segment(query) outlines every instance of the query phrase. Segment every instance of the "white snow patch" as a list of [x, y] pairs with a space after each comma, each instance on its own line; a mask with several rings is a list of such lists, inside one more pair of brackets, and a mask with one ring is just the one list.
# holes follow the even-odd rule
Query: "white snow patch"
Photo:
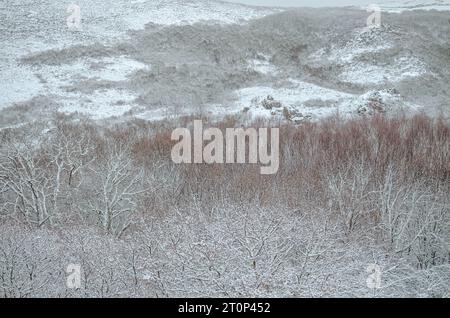
[[0, 71], [0, 109], [7, 107], [14, 103], [26, 101], [39, 94], [42, 89], [42, 85], [39, 80], [34, 74], [31, 68], [14, 65], [8, 65]]
[[266, 75], [276, 75], [278, 72], [277, 67], [272, 64], [266, 59], [252, 59], [248, 61], [248, 65], [249, 69], [251, 69], [259, 73]]
[[[147, 65], [123, 56], [98, 59], [86, 59], [70, 64], [38, 67], [34, 67], [23, 65], [12, 65], [5, 69], [0, 74], [0, 90], [2, 93], [0, 96], [0, 109], [9, 106], [14, 103], [26, 101], [40, 94], [48, 94], [64, 98], [68, 94], [63, 87], [76, 83], [76, 81], [89, 79], [96, 80], [103, 80], [116, 82], [125, 81], [133, 73], [139, 70], [150, 68]], [[87, 96], [92, 99], [96, 96]]]
[[408, 78], [413, 78], [421, 76], [428, 72], [427, 68], [424, 62], [412, 55], [408, 56], [401, 56], [392, 61], [391, 60], [378, 64], [367, 62], [361, 58], [363, 54], [378, 53], [395, 46], [387, 36], [392, 32], [392, 27], [388, 25], [384, 25], [380, 28], [368, 27], [360, 28], [355, 30], [351, 39], [343, 44], [334, 44], [328, 50], [324, 49], [319, 50], [310, 56], [312, 63], [323, 63], [324, 60], [330, 64], [341, 66], [342, 70], [338, 77], [342, 81], [361, 85], [390, 83], [399, 82]]
[[73, 92], [67, 89], [81, 80], [103, 80], [116, 82], [125, 81], [129, 75], [138, 70], [149, 68], [144, 64], [124, 56], [119, 57], [111, 57], [100, 59], [89, 58], [70, 64], [58, 66], [45, 66], [40, 72], [44, 83], [40, 93], [44, 92], [49, 95], [53, 96], [57, 102], [63, 105], [58, 111], [66, 113], [79, 113], [90, 116], [94, 119], [101, 119], [114, 116], [119, 116], [127, 112], [137, 105], [133, 102], [137, 96], [132, 92], [127, 90], [116, 88], [97, 90], [91, 93]]
[[329, 61], [331, 61], [343, 63], [347, 63], [351, 62], [358, 57], [364, 54], [369, 53], [381, 52], [382, 51], [390, 48], [392, 46], [388, 43], [383, 43], [385, 44], [381, 44], [374, 46], [361, 46], [349, 45], [343, 48], [334, 49], [328, 58]]
[[407, 110], [409, 114], [420, 111], [422, 108], [421, 106], [404, 101], [404, 100], [400, 95], [393, 91], [384, 89], [385, 90], [371, 90], [355, 98], [343, 101], [340, 106], [340, 108], [344, 114], [358, 114], [371, 115], [377, 112], [391, 112]]
[[83, 62], [84, 66], [88, 66], [88, 71], [86, 75], [91, 78], [96, 78], [104, 80], [113, 81], [125, 81], [129, 75], [139, 70], [151, 68], [142, 63], [122, 56], [123, 57], [105, 58], [100, 61], [101, 62], [87, 60]]
[[386, 39], [385, 33], [390, 31], [390, 27], [384, 24], [382, 28], [365, 27], [357, 29], [354, 32], [353, 38], [343, 45], [335, 44], [329, 49], [329, 52], [322, 48], [310, 56], [313, 62], [317, 62], [325, 60], [329, 62], [340, 64], [347, 64], [352, 62], [363, 54], [381, 52], [392, 47], [393, 43]]
[[246, 88], [236, 91], [236, 97], [234, 113], [246, 113], [253, 117], [259, 117], [283, 119], [287, 119], [286, 116], [290, 117], [289, 120], [296, 122], [306, 119], [311, 120], [316, 120], [338, 114], [344, 117], [351, 117], [356, 115], [390, 112], [406, 109], [414, 111], [419, 110], [419, 106], [405, 102], [402, 97], [392, 90], [370, 91], [362, 95], [351, 94], [323, 87], [313, 84], [296, 80], [290, 79], [287, 87], [276, 88], [268, 87], [252, 87]]
[[119, 90], [112, 89], [97, 91], [95, 93], [88, 96], [79, 94], [69, 94], [63, 102], [63, 106], [58, 109], [59, 112], [66, 113], [78, 113], [89, 116], [96, 120], [108, 118], [108, 117], [121, 116], [132, 109], [138, 106], [132, 102], [135, 98], [134, 94], [124, 90]]
[[364, 85], [367, 84], [377, 84], [398, 82], [408, 78], [420, 77], [428, 72], [424, 63], [418, 59], [413, 57], [400, 57], [391, 65], [382, 66], [372, 65], [360, 62], [349, 65], [345, 69], [340, 76], [341, 81]]
[[[296, 116], [307, 117], [325, 117], [337, 112], [339, 103], [347, 99], [353, 98], [353, 95], [301, 81], [290, 79], [287, 87], [276, 88], [259, 86], [246, 88], [236, 91], [235, 113], [243, 111], [248, 113], [251, 117], [282, 117], [284, 111], [289, 111]], [[263, 107], [263, 102], [269, 98], [281, 104], [277, 107], [269, 108]], [[334, 106], [330, 107], [314, 107], [314, 101], [320, 103], [326, 103]], [[304, 104], [311, 101], [311, 105]]]
[[146, 23], [153, 23], [163, 25], [187, 25], [199, 22], [215, 22], [225, 24], [243, 23], [249, 20], [267, 15], [281, 10], [278, 9], [257, 8], [222, 2], [205, 0], [203, 1], [178, 1], [153, 1], [149, 3], [140, 2], [141, 6], [141, 10], [135, 10], [126, 17], [127, 23], [131, 29], [142, 29]]
[[89, 79], [113, 81], [124, 81], [133, 73], [142, 69], [148, 69], [149, 67], [144, 64], [124, 56], [120, 56], [118, 57], [110, 57], [99, 59], [88, 58], [71, 64], [52, 66], [47, 66], [40, 71], [40, 72], [45, 80], [50, 83], [55, 82], [60, 85], [67, 84], [76, 80], [85, 79]]
[[284, 104], [291, 105], [300, 105], [309, 100], [319, 99], [326, 101], [338, 101], [344, 98], [348, 98], [352, 95], [349, 94], [326, 88], [313, 84], [301, 81], [290, 79], [290, 87], [277, 88], [267, 87], [252, 87], [239, 90], [236, 93], [238, 97], [238, 106], [248, 106], [256, 98], [264, 98], [269, 95]]

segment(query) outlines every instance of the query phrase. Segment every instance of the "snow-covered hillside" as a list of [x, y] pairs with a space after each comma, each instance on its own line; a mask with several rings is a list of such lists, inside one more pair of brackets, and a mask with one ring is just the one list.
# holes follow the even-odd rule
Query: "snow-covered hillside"
[[[0, 89], [2, 93], [0, 97], [0, 108], [8, 106], [15, 102], [25, 101], [40, 94], [54, 93], [35, 76], [35, 70], [29, 68], [19, 64], [19, 59], [28, 54], [34, 54], [50, 49], [59, 49], [79, 44], [86, 45], [94, 43], [102, 43], [106, 44], [126, 38], [127, 34], [130, 30], [142, 29], [148, 23], [163, 25], [188, 25], [194, 23], [217, 23], [221, 24], [240, 23], [278, 11], [274, 9], [264, 9], [223, 2], [204, 0], [175, 1], [159, 0], [146, 1], [142, 0], [115, 0], [113, 4], [109, 1], [99, 0], [80, 0], [74, 2], [80, 7], [81, 23], [81, 29], [77, 31], [70, 30], [66, 24], [68, 4], [64, 2], [51, 0], [45, 0], [37, 2], [32, 0], [13, 0], [0, 3]], [[80, 69], [75, 63], [73, 72], [84, 72], [83, 76], [91, 77], [89, 68]], [[59, 71], [57, 80], [61, 79], [62, 73], [71, 73], [68, 66]], [[39, 71], [44, 77], [53, 74], [53, 69]], [[116, 65], [111, 67], [126, 70], [127, 65]], [[98, 61], [97, 62], [111, 64], [112, 61]], [[91, 61], [83, 61], [84, 65]]]
[[[248, 6], [234, 3], [209, 0], [172, 1], [116, 0], [113, 5], [108, 1], [78, 0], [81, 16], [81, 30], [70, 30], [66, 24], [67, 6], [63, 2], [48, 0], [37, 2], [25, 0], [14, 0], [0, 3], [0, 110], [16, 105], [33, 105], [42, 99], [53, 105], [51, 110], [69, 114], [76, 113], [96, 119], [125, 116], [150, 120], [161, 120], [174, 114], [187, 115], [197, 112], [201, 106], [202, 111], [212, 115], [243, 113], [259, 116], [289, 118], [293, 120], [322, 118], [338, 112], [350, 115], [361, 115], [361, 109], [373, 104], [368, 96], [375, 93], [385, 96], [380, 106], [383, 112], [393, 108], [417, 110], [423, 106], [399, 95], [391, 96], [386, 92], [409, 81], [418, 81], [426, 77], [440, 77], [424, 57], [409, 49], [402, 51], [399, 42], [409, 37], [403, 26], [392, 27], [386, 22], [381, 29], [365, 27], [368, 12], [349, 9], [349, 21], [355, 21], [341, 34], [316, 30], [331, 39], [304, 55], [294, 57], [305, 63], [309, 70], [296, 71], [297, 65], [279, 61], [280, 52], [264, 46], [292, 45], [290, 38], [282, 43], [266, 45], [262, 34], [256, 41], [271, 51], [251, 53], [255, 48], [250, 47], [218, 69], [215, 65], [228, 49], [238, 50], [247, 45], [237, 36], [220, 42], [209, 34], [203, 35], [211, 40], [200, 40], [200, 51], [185, 40], [196, 36], [194, 32], [189, 35], [181, 34], [197, 23], [204, 25], [208, 32], [219, 32], [218, 37], [227, 37], [228, 29], [217, 31], [221, 27], [238, 26], [247, 32], [245, 25], [261, 18], [282, 12], [286, 9]], [[162, 67], [166, 70], [173, 67], [176, 73], [185, 67], [191, 72], [201, 72], [205, 67], [210, 77], [197, 79], [209, 81], [211, 76], [226, 79], [226, 73], [233, 69], [243, 78], [250, 76], [258, 81], [245, 81], [233, 89], [225, 88], [206, 93], [201, 84], [187, 90], [197, 90], [197, 95], [205, 95], [202, 99], [184, 103], [167, 96], [165, 102], [155, 99], [155, 91], [178, 91], [179, 87], [160, 86], [144, 80], [149, 89], [142, 89], [135, 76], [156, 76]], [[449, 1], [382, 1], [380, 7], [394, 10], [432, 8], [445, 9]], [[315, 79], [307, 78], [314, 68], [318, 69], [329, 68], [328, 72]], [[136, 42], [136, 34], [158, 41], [158, 45]], [[268, 97], [279, 103], [279, 107], [265, 107], [261, 104]], [[219, 87], [224, 84], [218, 79], [211, 85]], [[212, 54], [216, 62], [203, 61]], [[213, 94], [212, 100], [205, 102], [206, 94]], [[226, 41], [236, 41], [235, 46], [229, 46]], [[315, 48], [316, 44], [308, 43], [307, 48]], [[217, 47], [212, 49], [210, 44], [217, 41]], [[388, 17], [392, 20], [397, 19], [395, 14]], [[152, 28], [162, 33], [153, 33]], [[20, 122], [8, 123], [15, 126]], [[147, 24], [148, 31], [142, 31]], [[359, 8], [366, 4], [361, 2]], [[328, 98], [329, 93], [335, 97]]]
[[347, 7], [349, 6], [361, 8], [365, 8], [373, 4], [379, 5], [382, 10], [399, 12], [399, 11], [420, 9], [427, 10], [450, 10], [450, 1], [446, 0], [380, 0], [376, 1], [368, 0], [296, 0], [228, 0], [228, 2], [250, 4], [254, 5], [269, 6], [292, 7]]
[[407, 10], [450, 10], [450, 1], [446, 0], [384, 0], [379, 2], [379, 4], [382, 9], [383, 10], [391, 12], [399, 12]]

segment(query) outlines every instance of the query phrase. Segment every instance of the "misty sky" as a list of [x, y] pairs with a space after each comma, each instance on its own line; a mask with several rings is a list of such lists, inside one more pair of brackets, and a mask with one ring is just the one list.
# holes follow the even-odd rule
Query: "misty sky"
[[322, 6], [331, 6], [329, 7], [337, 6], [341, 6], [358, 5], [358, 6], [371, 4], [377, 2], [374, 0], [226, 0], [232, 2], [248, 4], [253, 5], [278, 6], [311, 6], [315, 7]]

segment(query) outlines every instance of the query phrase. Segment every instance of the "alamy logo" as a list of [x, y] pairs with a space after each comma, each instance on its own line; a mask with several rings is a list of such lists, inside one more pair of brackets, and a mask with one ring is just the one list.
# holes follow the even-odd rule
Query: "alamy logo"
[[382, 271], [380, 266], [376, 264], [371, 264], [366, 268], [366, 272], [369, 274], [366, 280], [367, 287], [373, 290], [374, 289], [380, 289], [381, 287], [381, 283]]
[[367, 12], [372, 12], [372, 13], [367, 19], [367, 27], [373, 27], [377, 28], [381, 27], [381, 7], [375, 4], [372, 4], [367, 7]]
[[79, 264], [70, 264], [67, 266], [66, 273], [68, 274], [66, 282], [67, 288], [72, 289], [77, 289], [81, 288], [81, 265]]
[[[261, 174], [274, 174], [278, 171], [279, 165], [279, 128], [270, 128], [270, 137], [268, 128], [226, 128], [225, 137], [220, 129], [216, 128], [208, 128], [203, 131], [203, 124], [201, 120], [194, 120], [193, 136], [191, 138], [191, 131], [186, 128], [177, 128], [172, 132], [171, 139], [178, 142], [172, 149], [171, 155], [172, 159], [175, 163], [205, 163], [209, 164], [218, 163], [242, 163], [261, 164], [260, 171]], [[224, 150], [224, 142], [225, 144], [225, 153]]]
[[81, 28], [81, 10], [79, 6], [75, 4], [70, 4], [67, 9], [67, 12], [69, 15], [66, 20], [67, 27], [71, 30], [80, 30]]

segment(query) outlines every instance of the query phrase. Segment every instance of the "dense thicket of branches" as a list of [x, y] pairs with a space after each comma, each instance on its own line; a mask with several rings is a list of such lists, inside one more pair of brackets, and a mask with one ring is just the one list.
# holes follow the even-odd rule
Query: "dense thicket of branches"
[[[450, 125], [446, 120], [417, 116], [412, 118], [391, 118], [377, 117], [345, 121], [335, 118], [323, 122], [281, 127], [280, 168], [276, 175], [260, 175], [258, 165], [175, 165], [170, 158], [172, 128], [191, 122], [154, 124], [137, 121], [106, 128], [88, 121], [73, 123], [63, 117], [55, 117], [49, 130], [35, 124], [25, 129], [5, 129], [0, 132], [0, 297], [53, 296], [119, 297], [124, 296], [355, 296], [417, 296], [438, 297], [450, 295], [450, 219]], [[66, 288], [66, 266], [71, 263], [80, 264], [82, 269], [82, 288], [75, 290]], [[372, 290], [366, 286], [368, 264], [379, 264], [383, 271], [381, 289]], [[236, 119], [230, 118], [214, 125], [224, 128], [237, 126]], [[255, 121], [252, 126], [267, 125]]]

